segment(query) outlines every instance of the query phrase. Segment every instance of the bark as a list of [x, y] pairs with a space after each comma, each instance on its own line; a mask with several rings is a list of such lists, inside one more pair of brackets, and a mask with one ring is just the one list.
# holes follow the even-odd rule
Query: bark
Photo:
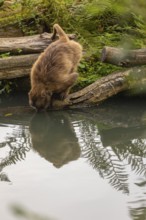
[[4, 24], [3, 28], [0, 24], [0, 38], [2, 38], [7, 37], [5, 38], [12, 37], [17, 37], [15, 36], [19, 37], [24, 35], [24, 34], [21, 29], [18, 25], [9, 25], [5, 26]]
[[[52, 42], [51, 37], [52, 34], [44, 33], [43, 34], [37, 35], [20, 37], [6, 38], [0, 38], [0, 53], [4, 53], [9, 52], [13, 54], [20, 54], [39, 53], [41, 52]], [[70, 39], [75, 39], [75, 35], [71, 34], [69, 35], [68, 35]]]
[[106, 47], [104, 47], [102, 51], [101, 61], [105, 63], [109, 63], [112, 64], [119, 66], [128, 67], [141, 65], [145, 65], [146, 63], [146, 49], [131, 50], [127, 50], [122, 48]]
[[128, 71], [115, 73], [108, 76], [104, 77], [99, 80], [98, 80], [90, 85], [79, 91], [69, 95], [67, 99], [65, 100], [64, 104], [74, 108], [75, 107], [80, 107], [85, 106], [87, 107], [92, 105], [96, 105], [100, 103], [104, 100], [118, 93], [127, 89], [128, 87], [127, 82], [126, 84], [125, 76], [127, 76], [129, 72], [129, 69]]
[[26, 68], [20, 67], [22, 68], [14, 68], [10, 70], [6, 69], [2, 71], [0, 71], [0, 80], [14, 79], [23, 77], [27, 76], [27, 78], [30, 72], [30, 68]]
[[[86, 107], [96, 106], [100, 104], [105, 100], [108, 98], [113, 96], [121, 92], [129, 90], [130, 91], [134, 90], [134, 93], [142, 92], [146, 93], [146, 68], [144, 67], [142, 68], [132, 68], [128, 70], [121, 72], [114, 73], [102, 78], [99, 80], [79, 91], [71, 94], [64, 100], [63, 101], [59, 100], [54, 100], [53, 103], [53, 107], [47, 110], [68, 109], [75, 109]], [[22, 107], [18, 109], [20, 113], [24, 112], [35, 111], [29, 107], [25, 108]], [[13, 108], [15, 109], [10, 109], [7, 111], [14, 111], [17, 109]], [[4, 110], [0, 109], [0, 113]]]
[[29, 75], [30, 71], [32, 65], [38, 57], [40, 55], [38, 54], [32, 54], [28, 55], [15, 56], [4, 58], [0, 58], [0, 80], [5, 79], [9, 79], [18, 78], [22, 77], [27, 76]]

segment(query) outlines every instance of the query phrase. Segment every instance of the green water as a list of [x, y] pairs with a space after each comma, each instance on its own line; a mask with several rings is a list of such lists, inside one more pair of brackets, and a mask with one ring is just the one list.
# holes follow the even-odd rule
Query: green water
[[73, 111], [57, 111], [39, 114], [21, 114], [17, 115], [11, 114], [0, 116], [0, 219], [5, 220], [23, 219], [40, 220], [48, 219], [65, 220], [142, 220], [146, 219], [146, 123], [146, 107], [145, 100], [120, 101], [116, 100], [102, 105], [100, 107]]

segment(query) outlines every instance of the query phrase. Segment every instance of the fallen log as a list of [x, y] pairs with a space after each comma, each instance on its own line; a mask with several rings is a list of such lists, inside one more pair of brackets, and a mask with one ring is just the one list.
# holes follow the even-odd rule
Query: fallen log
[[19, 77], [29, 76], [30, 70], [32, 66], [32, 65], [35, 61], [38, 58], [39, 54], [30, 54], [28, 55], [13, 56], [9, 57], [2, 59], [4, 58], [0, 58], [0, 80], [6, 79], [21, 78]]
[[[44, 34], [41, 34], [30, 36], [17, 37], [7, 38], [0, 38], [0, 53], [4, 53], [9, 52], [12, 54], [24, 54], [39, 53], [41, 52], [52, 42], [51, 37], [52, 34], [46, 33], [42, 33]], [[69, 34], [71, 35], [68, 35], [70, 39], [75, 39], [75, 35], [73, 34]]]
[[71, 94], [63, 101], [57, 101], [59, 100], [54, 101], [54, 103], [53, 107], [56, 108], [67, 108], [65, 107], [72, 108], [79, 108], [92, 106], [96, 106], [108, 98], [113, 96], [121, 92], [129, 90], [135, 94], [141, 93], [145, 93], [146, 91], [146, 67], [140, 68], [135, 68], [137, 67], [126, 70], [127, 71], [122, 71], [111, 74], [96, 81], [90, 85], [79, 91]]
[[[46, 33], [42, 33], [44, 34], [30, 36], [9, 38], [0, 38], [0, 53], [4, 53], [9, 52], [13, 54], [19, 54], [19, 55], [20, 56], [10, 56], [2, 58], [0, 58], [0, 80], [7, 79], [11, 79], [23, 77], [29, 75], [31, 67], [38, 57], [41, 52], [52, 42], [51, 38], [51, 34]], [[75, 39], [75, 35], [71, 34], [67, 36], [71, 39]], [[27, 54], [25, 55], [20, 55], [20, 54]]]
[[[80, 108], [87, 107], [96, 106], [98, 105], [108, 98], [113, 96], [119, 93], [127, 90], [132, 91], [132, 90], [136, 93], [142, 92], [146, 93], [146, 67], [142, 67], [144, 68], [132, 68], [125, 71], [117, 72], [109, 75], [98, 80], [90, 85], [79, 91], [71, 94], [64, 100], [63, 101], [59, 100], [54, 100], [53, 102], [53, 106], [49, 109], [47, 110], [68, 109]], [[29, 112], [33, 110], [29, 107], [25, 108], [21, 107], [20, 109], [19, 107], [19, 112]], [[0, 112], [4, 113], [9, 112], [14, 113], [12, 112], [17, 110], [13, 108], [7, 110], [2, 108], [1, 107]]]
[[129, 67], [141, 65], [145, 65], [146, 63], [146, 48], [143, 49], [131, 50], [121, 48], [107, 47], [107, 46], [103, 48], [101, 57], [101, 61], [105, 63], [108, 63], [113, 64], [119, 66], [125, 67]]
[[12, 37], [17, 37], [15, 36], [19, 37], [24, 35], [23, 31], [21, 29], [17, 24], [13, 24], [5, 25], [2, 26], [0, 22], [0, 38], [2, 38], [7, 37], [5, 38]]

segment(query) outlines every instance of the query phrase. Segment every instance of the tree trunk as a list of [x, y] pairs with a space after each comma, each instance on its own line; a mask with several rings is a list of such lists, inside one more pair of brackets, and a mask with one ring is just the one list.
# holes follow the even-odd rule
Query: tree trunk
[[[52, 34], [44, 33], [43, 34], [37, 35], [20, 37], [6, 38], [0, 38], [0, 53], [4, 53], [9, 52], [13, 54], [22, 54], [39, 53], [41, 52], [52, 42], [51, 37]], [[68, 35], [70, 39], [75, 39], [75, 35], [73, 34], [69, 34], [71, 35]]]
[[102, 55], [101, 60], [102, 62], [107, 63], [113, 64], [119, 66], [128, 67], [132, 66], [145, 65], [146, 63], [146, 49], [130, 50], [128, 50], [120, 48], [108, 47], [104, 47], [102, 51]]

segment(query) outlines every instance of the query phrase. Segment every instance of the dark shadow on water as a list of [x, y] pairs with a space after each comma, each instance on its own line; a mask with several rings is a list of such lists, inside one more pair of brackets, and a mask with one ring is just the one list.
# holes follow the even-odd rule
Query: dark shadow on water
[[21, 91], [17, 92], [17, 93], [15, 92], [10, 95], [2, 94], [0, 97], [0, 107], [4, 107], [17, 106], [27, 106], [29, 104], [28, 97], [28, 92], [19, 92]]

